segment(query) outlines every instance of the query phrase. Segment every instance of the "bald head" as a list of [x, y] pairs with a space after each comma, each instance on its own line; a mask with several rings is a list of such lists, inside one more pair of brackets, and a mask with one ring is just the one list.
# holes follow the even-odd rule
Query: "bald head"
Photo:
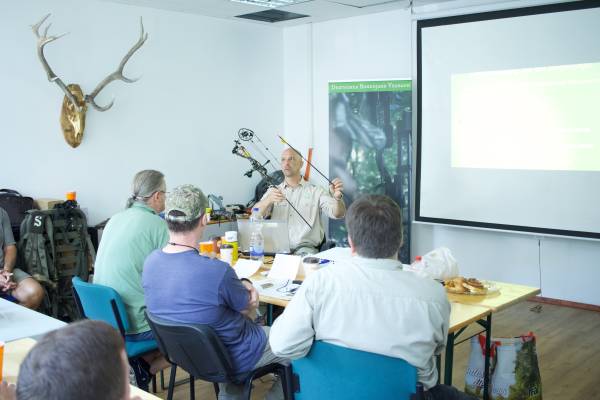
[[300, 176], [300, 171], [303, 165], [303, 161], [301, 156], [294, 149], [288, 148], [282, 152], [281, 157], [281, 168], [286, 178], [292, 178]]

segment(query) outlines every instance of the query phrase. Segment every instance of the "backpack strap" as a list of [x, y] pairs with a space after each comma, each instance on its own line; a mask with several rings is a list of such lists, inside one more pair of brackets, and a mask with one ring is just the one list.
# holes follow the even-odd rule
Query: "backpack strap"
[[[47, 284], [51, 284], [56, 276], [56, 272], [54, 265], [55, 253], [53, 239], [53, 226], [51, 218], [44, 211], [30, 210], [21, 225], [21, 236], [19, 242], [19, 249], [21, 253], [22, 259], [21, 263], [25, 270], [32, 275], [36, 279]], [[46, 240], [48, 236], [48, 240], [49, 253], [48, 255]]]
[[[54, 238], [54, 228], [52, 219], [49, 215], [45, 215], [45, 225], [46, 233], [48, 238], [50, 250], [50, 254], [52, 258], [51, 262], [47, 263], [48, 267], [48, 272], [52, 274], [51, 276], [53, 281], [58, 280], [56, 268], [54, 262], [56, 259], [56, 252]], [[42, 243], [38, 245], [42, 247], [46, 244]], [[43, 236], [41, 239], [44, 240]], [[44, 254], [46, 252], [41, 252]]]
[[82, 279], [86, 281], [89, 277], [89, 261], [93, 265], [96, 256], [95, 252], [90, 236], [88, 232], [87, 219], [85, 215], [80, 208], [70, 210], [78, 216], [81, 232], [80, 231], [82, 242], [81, 240], [82, 251], [80, 256], [79, 271], [77, 271], [77, 275]]
[[22, 196], [18, 191], [10, 189], [0, 189], [0, 195], [5, 195], [9, 196], [22, 197]]

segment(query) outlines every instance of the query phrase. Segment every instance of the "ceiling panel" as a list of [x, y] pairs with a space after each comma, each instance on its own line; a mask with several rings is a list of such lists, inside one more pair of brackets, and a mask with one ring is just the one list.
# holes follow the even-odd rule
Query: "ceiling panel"
[[389, 3], [394, 2], [390, 0], [331, 0], [331, 2], [335, 2], [341, 4], [360, 8], [367, 7]]
[[[241, 20], [235, 16], [268, 10], [269, 8], [257, 5], [234, 2], [227, 0], [97, 0], [103, 2], [110, 2], [180, 12], [241, 21], [278, 26], [298, 25], [313, 22], [318, 22], [367, 14], [387, 11], [395, 9], [409, 8], [411, 4], [410, 0], [310, 0], [295, 5], [278, 7], [278, 10], [310, 15], [310, 17], [275, 23]], [[412, 0], [412, 7], [418, 12], [432, 12], [459, 7], [496, 4], [515, 0]]]
[[[276, 23], [279, 26], [295, 25], [347, 17], [402, 8], [408, 8], [409, 0], [311, 0], [295, 5], [280, 7], [278, 9], [295, 13], [308, 14], [309, 18]], [[262, 11], [269, 8], [255, 5], [239, 3], [225, 0], [104, 0], [98, 1], [109, 2], [181, 12], [221, 18], [234, 19], [238, 15]], [[253, 22], [258, 23], [269, 24], [264, 22]]]

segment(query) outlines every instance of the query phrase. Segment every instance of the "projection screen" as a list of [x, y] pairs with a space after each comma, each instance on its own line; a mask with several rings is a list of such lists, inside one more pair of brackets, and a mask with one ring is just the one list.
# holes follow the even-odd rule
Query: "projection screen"
[[417, 151], [415, 221], [600, 239], [600, 1], [582, 1], [417, 21]]

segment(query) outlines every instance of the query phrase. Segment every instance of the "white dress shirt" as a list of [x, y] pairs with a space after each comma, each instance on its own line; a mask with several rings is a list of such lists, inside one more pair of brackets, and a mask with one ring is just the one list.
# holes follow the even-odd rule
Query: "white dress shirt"
[[[279, 202], [272, 205], [265, 210], [258, 210], [262, 215], [270, 215], [273, 220], [283, 220], [288, 222], [290, 246], [291, 250], [303, 247], [309, 247], [318, 248], [323, 239], [325, 233], [321, 216], [322, 211], [330, 218], [336, 219], [334, 212], [339, 206], [344, 207], [343, 200], [335, 200], [328, 191], [320, 187], [314, 185], [301, 179], [298, 185], [293, 187], [284, 182], [277, 186], [283, 194], [298, 211], [307, 222], [311, 225], [312, 230], [289, 205], [286, 201]], [[261, 201], [270, 193], [267, 191]]]
[[327, 266], [309, 276], [294, 296], [282, 315], [278, 317], [272, 327], [269, 341], [273, 352], [278, 356], [295, 359], [306, 355], [315, 339], [350, 348], [401, 358], [417, 368], [419, 380], [427, 390], [437, 384], [438, 375], [434, 356], [442, 352], [446, 342], [451, 308], [443, 286], [434, 280], [419, 277], [403, 270], [399, 261], [390, 259], [371, 259], [353, 256], [352, 259]]

